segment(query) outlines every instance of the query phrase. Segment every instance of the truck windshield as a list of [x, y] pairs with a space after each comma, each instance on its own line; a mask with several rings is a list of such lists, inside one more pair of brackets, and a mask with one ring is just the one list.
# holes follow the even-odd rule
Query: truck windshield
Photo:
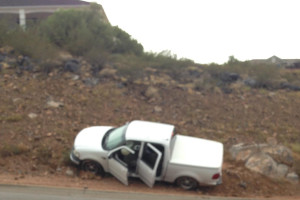
[[105, 135], [103, 139], [103, 143], [102, 144], [104, 149], [107, 150], [111, 150], [124, 144], [125, 144], [125, 133], [127, 126], [128, 125], [125, 125], [118, 128], [110, 129]]

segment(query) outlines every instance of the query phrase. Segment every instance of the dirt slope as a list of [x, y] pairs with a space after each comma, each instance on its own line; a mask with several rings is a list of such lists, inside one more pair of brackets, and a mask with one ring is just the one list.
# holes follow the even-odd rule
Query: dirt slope
[[[300, 125], [299, 121], [300, 105], [300, 92], [279, 91], [251, 90], [236, 91], [230, 94], [215, 92], [205, 94], [172, 86], [165, 86], [153, 85], [153, 94], [148, 93], [150, 85], [138, 84], [123, 84], [119, 81], [104, 78], [95, 86], [88, 86], [82, 80], [75, 78], [73, 73], [52, 73], [48, 75], [41, 73], [31, 73], [25, 72], [21, 75], [17, 75], [13, 69], [7, 69], [0, 72], [0, 173], [2, 182], [31, 182], [42, 185], [33, 177], [40, 177], [50, 185], [65, 181], [65, 185], [80, 184], [77, 186], [82, 187], [86, 184], [95, 185], [102, 189], [113, 187], [122, 190], [123, 186], [111, 177], [101, 179], [78, 173], [75, 167], [70, 165], [68, 157], [75, 135], [83, 128], [94, 125], [121, 125], [133, 119], [156, 121], [175, 124], [177, 128], [177, 133], [222, 141], [227, 149], [230, 145], [240, 142], [266, 142], [269, 137], [275, 138], [281, 144], [300, 144]], [[210, 188], [201, 188], [197, 193], [202, 194], [225, 196], [299, 196], [299, 185], [293, 185], [281, 180], [271, 180], [249, 171], [240, 164], [232, 162], [225, 151], [224, 178], [224, 183], [218, 187]], [[182, 191], [174, 186], [166, 184], [158, 184], [153, 191], [158, 192], [166, 190], [170, 193]], [[149, 191], [140, 181], [132, 180], [130, 190]], [[66, 175], [68, 169], [73, 170], [75, 178], [71, 178]], [[55, 103], [50, 105], [51, 101]]]

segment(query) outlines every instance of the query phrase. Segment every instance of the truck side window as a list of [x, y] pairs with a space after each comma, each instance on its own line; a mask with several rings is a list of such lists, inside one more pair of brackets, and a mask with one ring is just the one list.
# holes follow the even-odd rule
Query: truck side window
[[[128, 164], [126, 163], [124, 157], [125, 159], [125, 157], [122, 152], [123, 149], [122, 149], [118, 151], [117, 150], [114, 154], [113, 152], [113, 158], [119, 162], [119, 163], [128, 168]], [[124, 149], [124, 150], [128, 151], [125, 149]], [[130, 154], [130, 152], [127, 153]]]
[[127, 141], [126, 144], [126, 146], [133, 150], [136, 153], [132, 154], [129, 154], [125, 152], [122, 152], [122, 153], [124, 157], [124, 161], [128, 166], [128, 168], [130, 172], [134, 172], [136, 171], [136, 167], [137, 159], [138, 157], [141, 144], [141, 142], [137, 141]]
[[141, 160], [145, 162], [149, 167], [153, 169], [155, 165], [156, 160], [158, 156], [156, 152], [155, 152], [150, 148], [147, 146], [147, 142], [144, 146], [143, 152]]

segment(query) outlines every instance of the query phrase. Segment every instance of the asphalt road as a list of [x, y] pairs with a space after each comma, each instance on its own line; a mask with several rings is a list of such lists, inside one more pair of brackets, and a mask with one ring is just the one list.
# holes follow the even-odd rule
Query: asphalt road
[[4, 185], [0, 185], [0, 200], [97, 200], [158, 200], [205, 200], [253, 200], [248, 198], [234, 198], [212, 197], [186, 196], [175, 195], [155, 194], [134, 193], [112, 192], [100, 191], [94, 190], [67, 188], [44, 187], [32, 186], [24, 186]]

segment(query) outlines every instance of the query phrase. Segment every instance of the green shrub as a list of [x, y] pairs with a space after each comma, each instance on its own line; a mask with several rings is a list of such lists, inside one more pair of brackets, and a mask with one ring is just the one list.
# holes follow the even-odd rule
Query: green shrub
[[142, 58], [147, 64], [147, 66], [164, 72], [174, 79], [178, 81], [179, 82], [185, 82], [187, 74], [186, 74], [188, 66], [195, 65], [195, 64], [192, 60], [186, 59], [180, 59], [178, 60], [176, 55], [171, 53], [171, 51], [166, 50], [159, 53], [145, 53]]
[[139, 54], [143, 53], [143, 47], [135, 40], [131, 39], [130, 35], [117, 27], [113, 27], [100, 18], [103, 17], [100, 12], [95, 11], [95, 9], [80, 11], [70, 10], [60, 11], [48, 17], [46, 21], [41, 24], [40, 30], [43, 35], [50, 39], [50, 41], [75, 55], [83, 55], [91, 49], [94, 49], [100, 52], [120, 53], [124, 54], [128, 53]]
[[296, 70], [291, 70], [285, 69], [287, 70], [282, 70], [281, 77], [289, 83], [294, 84], [292, 85], [300, 86], [300, 71]]
[[88, 62], [91, 64], [92, 68], [94, 74], [98, 73], [103, 67], [106, 62], [108, 61], [109, 57], [109, 53], [100, 49], [93, 48], [83, 54], [83, 56], [86, 60]]
[[133, 55], [122, 55], [118, 54], [113, 56], [112, 59], [115, 63], [115, 66], [117, 70], [118, 75], [124, 77], [129, 81], [127, 82], [132, 82], [138, 79], [140, 79], [146, 76], [144, 69], [150, 65], [139, 56]]
[[277, 89], [279, 86], [278, 81], [280, 78], [280, 71], [278, 67], [274, 65], [268, 64], [264, 64], [260, 65], [253, 65], [249, 70], [249, 76], [254, 78], [257, 82], [257, 83], [256, 87], [260, 88], [273, 89]]
[[47, 40], [49, 39], [39, 36], [39, 32], [36, 28], [28, 29], [25, 31], [17, 25], [12, 24], [8, 25], [7, 22], [2, 21], [0, 24], [0, 45], [5, 45], [13, 47], [16, 53], [24, 55], [29, 57], [37, 61], [43, 61], [49, 59], [53, 59], [57, 54], [57, 49]]
[[237, 74], [244, 79], [249, 78], [255, 80], [255, 84], [251, 87], [270, 89], [278, 89], [280, 86], [280, 70], [277, 66], [270, 64], [253, 64], [247, 61], [245, 62], [241, 62], [236, 59], [231, 55], [228, 62], [223, 65], [211, 64], [204, 68], [205, 73], [209, 73], [212, 80], [209, 82], [214, 83], [219, 87], [225, 88], [233, 82], [224, 79], [224, 75], [232, 73], [236, 73]]
[[113, 27], [113, 38], [114, 42], [113, 44], [112, 53], [116, 53], [123, 54], [129, 53], [140, 56], [141, 55], [143, 54], [143, 46], [136, 41], [137, 40], [132, 39], [130, 35], [118, 27], [116, 26], [117, 27]]
[[217, 85], [217, 80], [211, 77], [211, 75], [209, 73], [205, 72], [201, 77], [201, 78], [195, 81], [194, 85], [194, 89], [200, 91], [212, 91], [218, 84]]

